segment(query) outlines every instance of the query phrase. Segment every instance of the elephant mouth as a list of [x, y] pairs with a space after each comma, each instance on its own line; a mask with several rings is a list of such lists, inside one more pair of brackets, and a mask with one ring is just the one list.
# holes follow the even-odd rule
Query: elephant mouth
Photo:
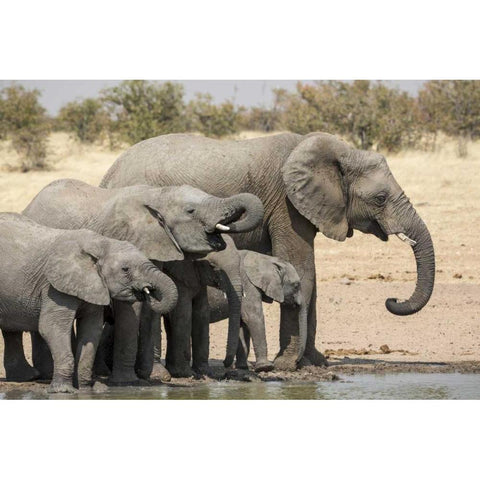
[[370, 233], [374, 235], [381, 240], [385, 242], [388, 241], [388, 235], [382, 228], [379, 223], [375, 220], [373, 221], [372, 221], [368, 229], [368, 233]]
[[217, 233], [208, 233], [207, 236], [207, 241], [209, 245], [213, 250], [217, 251], [221, 251], [225, 249], [226, 248], [226, 244], [221, 235]]

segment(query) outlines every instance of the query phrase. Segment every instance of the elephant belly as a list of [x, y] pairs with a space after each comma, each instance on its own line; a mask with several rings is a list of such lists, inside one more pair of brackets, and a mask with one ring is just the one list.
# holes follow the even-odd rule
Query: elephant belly
[[5, 301], [5, 299], [0, 299], [0, 329], [7, 331], [38, 331], [38, 325], [40, 313], [40, 302], [33, 298], [22, 297], [13, 301]]
[[210, 323], [214, 323], [229, 318], [229, 307], [227, 299], [223, 291], [209, 286], [207, 290], [208, 294], [208, 300], [210, 311]]

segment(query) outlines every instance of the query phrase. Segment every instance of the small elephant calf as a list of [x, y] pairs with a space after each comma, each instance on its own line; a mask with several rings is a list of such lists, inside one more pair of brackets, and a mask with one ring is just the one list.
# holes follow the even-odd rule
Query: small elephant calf
[[[50, 392], [74, 392], [73, 381], [80, 387], [91, 384], [93, 362], [102, 331], [104, 306], [110, 304], [112, 298], [129, 303], [140, 301], [149, 302], [155, 311], [164, 313], [176, 306], [177, 292], [174, 283], [148, 260], [138, 249], [128, 242], [110, 239], [88, 230], [61, 230], [42, 226], [19, 214], [3, 213], [0, 217], [0, 323], [5, 343], [4, 362], [7, 380], [26, 380], [35, 376], [35, 370], [27, 362], [23, 354], [22, 331], [38, 331], [46, 341], [53, 357], [53, 378], [49, 388]], [[77, 319], [77, 345], [75, 355], [72, 351], [71, 338], [73, 323]]]
[[[273, 363], [268, 360], [266, 335], [262, 301], [269, 303], [276, 301], [287, 308], [291, 308], [297, 311], [299, 325], [300, 341], [297, 362], [302, 358], [305, 347], [307, 332], [307, 315], [306, 306], [300, 290], [300, 279], [294, 267], [289, 263], [278, 258], [247, 250], [238, 250], [242, 277], [243, 295], [241, 307], [242, 331], [236, 357], [236, 368], [248, 368], [247, 361], [251, 335], [256, 356], [255, 371], [268, 371], [273, 369]], [[210, 307], [210, 324], [227, 318], [228, 310], [223, 293], [217, 289], [208, 287], [208, 299]]]

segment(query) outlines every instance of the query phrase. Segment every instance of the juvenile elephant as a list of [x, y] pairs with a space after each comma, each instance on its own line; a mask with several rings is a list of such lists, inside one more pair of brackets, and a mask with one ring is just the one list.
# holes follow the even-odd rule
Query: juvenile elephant
[[[146, 184], [159, 186], [186, 183], [219, 196], [230, 195], [241, 192], [249, 192], [258, 196], [264, 204], [265, 214], [263, 224], [249, 234], [236, 236], [235, 241], [238, 248], [252, 250], [273, 255], [292, 264], [301, 279], [301, 290], [308, 309], [308, 332], [303, 364], [325, 365], [325, 359], [315, 347], [316, 325], [316, 298], [314, 240], [318, 230], [330, 238], [340, 241], [352, 236], [355, 229], [372, 234], [386, 242], [389, 235], [396, 234], [412, 246], [417, 265], [417, 283], [411, 298], [402, 302], [389, 298], [386, 303], [387, 310], [397, 315], [408, 315], [420, 311], [427, 303], [433, 290], [435, 271], [434, 249], [428, 229], [394, 178], [384, 157], [377, 152], [357, 150], [333, 135], [322, 133], [303, 135], [286, 133], [259, 138], [239, 141], [219, 140], [186, 134], [164, 135], [141, 142], [131, 147], [118, 158], [103, 178], [101, 185], [110, 188], [139, 184]], [[277, 368], [295, 368], [299, 342], [298, 322], [289, 307], [282, 305], [280, 327], [280, 350], [275, 361]]]
[[[265, 324], [263, 312], [262, 301], [269, 303], [275, 301], [290, 309], [298, 318], [300, 337], [300, 347], [297, 358], [299, 361], [303, 356], [307, 332], [307, 314], [305, 302], [300, 290], [300, 278], [292, 265], [277, 258], [246, 250], [239, 250], [240, 264], [243, 292], [241, 307], [242, 332], [241, 341], [238, 346], [236, 364], [237, 368], [248, 368], [247, 358], [249, 353], [250, 335], [252, 339], [256, 358], [255, 371], [259, 372], [272, 370], [274, 365], [268, 358]], [[208, 301], [210, 308], [210, 323], [225, 319], [228, 309], [225, 297], [221, 291], [210, 287], [208, 291]]]
[[[240, 317], [241, 299], [243, 294], [240, 265], [240, 258], [231, 238], [227, 236], [224, 239], [227, 246], [223, 251], [210, 253], [203, 260], [165, 263], [164, 269], [174, 281], [179, 293], [179, 302], [173, 310], [164, 316], [167, 336], [166, 367], [173, 377], [187, 377], [192, 376], [194, 372], [200, 374], [209, 374], [209, 329], [210, 317], [207, 293], [207, 286], [221, 288], [225, 293], [227, 302], [226, 315], [229, 319], [229, 324], [225, 362], [225, 366], [231, 366], [237, 350], [240, 331]], [[189, 366], [192, 359], [192, 368]]]
[[[177, 293], [174, 283], [158, 269], [132, 244], [107, 238], [85, 229], [75, 231], [55, 229], [42, 226], [19, 214], [4, 213], [0, 215], [0, 323], [5, 343], [5, 367], [7, 380], [24, 380], [21, 376], [31, 378], [33, 369], [27, 362], [23, 354], [22, 331], [38, 331], [48, 345], [53, 357], [53, 378], [49, 388], [50, 392], [73, 392], [74, 370], [76, 366], [76, 384], [80, 387], [90, 385], [92, 378], [92, 368], [103, 325], [103, 307], [110, 304], [110, 298], [129, 304], [137, 301], [148, 302], [157, 312], [166, 313], [177, 303]], [[71, 333], [75, 318], [77, 321], [77, 345], [74, 359], [71, 344]]]
[[[262, 219], [263, 207], [259, 199], [252, 194], [240, 194], [225, 198], [219, 198], [187, 185], [161, 188], [142, 185], [115, 189], [105, 189], [92, 186], [77, 180], [66, 179], [53, 182], [38, 193], [22, 213], [41, 224], [56, 228], [74, 229], [87, 228], [108, 237], [130, 241], [153, 262], [180, 261], [185, 259], [186, 251], [191, 258], [198, 258], [213, 251], [224, 249], [226, 244], [220, 235], [221, 231], [242, 232], [255, 227]], [[153, 354], [153, 346], [149, 338], [152, 315], [147, 306], [139, 304], [131, 306], [114, 301], [115, 318], [113, 364], [110, 382], [116, 384], [138, 383], [137, 373], [144, 379], [150, 375], [150, 358]], [[48, 353], [37, 338], [33, 340], [34, 363], [48, 376]], [[142, 355], [136, 363], [138, 349]], [[139, 329], [144, 333], [138, 338]]]

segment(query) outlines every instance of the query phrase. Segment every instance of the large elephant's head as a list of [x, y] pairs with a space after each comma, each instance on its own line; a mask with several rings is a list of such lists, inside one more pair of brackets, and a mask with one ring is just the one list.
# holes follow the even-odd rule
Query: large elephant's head
[[219, 251], [225, 249], [225, 243], [220, 234], [227, 231], [233, 233], [247, 232], [257, 227], [263, 219], [263, 205], [256, 195], [244, 193], [225, 198], [217, 198], [189, 185], [165, 187], [138, 186], [119, 189], [119, 194], [113, 197], [98, 215], [96, 219], [98, 226], [96, 230], [109, 237], [126, 240], [132, 243], [151, 259], [162, 262], [167, 261], [182, 260], [185, 253], [204, 255], [214, 251]]
[[335, 240], [344, 241], [347, 236], [352, 236], [354, 229], [374, 235], [384, 241], [388, 241], [388, 236], [394, 234], [412, 246], [417, 265], [417, 282], [415, 290], [410, 299], [400, 302], [395, 299], [387, 299], [386, 306], [389, 311], [397, 315], [408, 315], [417, 312], [425, 306], [429, 299], [433, 290], [435, 270], [434, 249], [428, 229], [394, 178], [383, 156], [378, 153], [359, 150], [353, 148], [333, 135], [322, 133], [315, 133], [307, 136], [291, 153], [282, 170], [289, 200], [301, 214], [317, 227], [324, 235]]
[[110, 298], [131, 303], [138, 301], [148, 301], [153, 310], [160, 313], [168, 313], [177, 303], [177, 290], [174, 282], [151, 263], [138, 249], [128, 242], [110, 239], [87, 230], [74, 230], [58, 237], [51, 248], [45, 267], [45, 276], [52, 286], [59, 291], [79, 298], [89, 303], [100, 305], [110, 305]]

